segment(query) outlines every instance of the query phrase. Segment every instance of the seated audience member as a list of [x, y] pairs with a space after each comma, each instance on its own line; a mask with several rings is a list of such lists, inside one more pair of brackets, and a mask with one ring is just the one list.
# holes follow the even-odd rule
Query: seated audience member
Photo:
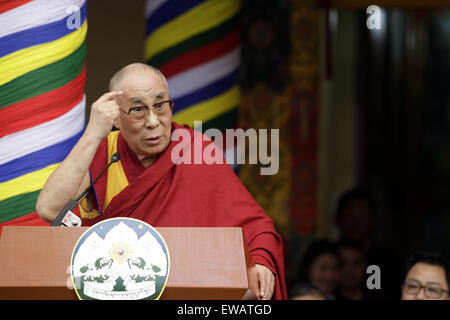
[[325, 294], [318, 288], [310, 284], [306, 283], [299, 283], [294, 286], [290, 291], [288, 295], [288, 299], [291, 300], [328, 300]]
[[366, 278], [367, 262], [362, 248], [359, 242], [348, 240], [341, 240], [337, 245], [337, 249], [340, 259], [341, 268], [340, 271], [340, 279], [336, 295], [336, 300], [373, 300], [377, 299], [377, 289], [371, 290], [367, 289]]
[[308, 283], [318, 288], [330, 299], [334, 299], [334, 292], [338, 284], [339, 278], [339, 258], [335, 246], [330, 241], [324, 240], [318, 240], [311, 243], [308, 247], [303, 257], [302, 263], [298, 275], [297, 283]]
[[377, 293], [382, 299], [398, 300], [400, 296], [399, 288], [401, 284], [399, 280], [401, 277], [399, 256], [391, 249], [387, 247], [378, 245], [373, 242], [372, 238], [374, 231], [374, 223], [376, 212], [376, 204], [370, 193], [362, 188], [358, 187], [346, 192], [340, 197], [337, 204], [335, 217], [337, 226], [339, 230], [340, 239], [346, 239], [355, 241], [360, 243], [366, 258], [368, 265], [375, 265], [379, 267], [382, 273], [381, 280], [381, 288]]
[[450, 264], [448, 260], [438, 253], [434, 252], [420, 252], [411, 256], [405, 265], [405, 275], [402, 287], [402, 300], [449, 300], [449, 295]]

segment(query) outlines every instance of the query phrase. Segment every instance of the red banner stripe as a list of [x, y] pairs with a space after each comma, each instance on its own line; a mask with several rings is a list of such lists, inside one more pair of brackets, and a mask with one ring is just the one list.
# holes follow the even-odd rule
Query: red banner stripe
[[37, 96], [0, 109], [0, 117], [2, 124], [0, 128], [0, 137], [30, 128], [54, 119], [61, 116], [69, 111], [82, 100], [84, 93], [84, 87], [86, 80], [86, 72], [84, 67], [82, 72], [74, 79], [65, 85], [59, 88]]
[[33, 212], [25, 215], [18, 218], [14, 219], [1, 223], [0, 224], [0, 228], [4, 226], [48, 226], [51, 224], [47, 222], [46, 222], [39, 217], [36, 211]]
[[188, 52], [165, 64], [160, 67], [159, 68], [164, 75], [168, 78], [186, 70], [206, 62], [223, 55], [233, 50], [239, 44], [240, 28], [237, 28], [236, 30], [224, 37], [218, 40]]
[[33, 0], [9, 0], [1, 3], [0, 4], [0, 14], [13, 9], [20, 6], [32, 1]]

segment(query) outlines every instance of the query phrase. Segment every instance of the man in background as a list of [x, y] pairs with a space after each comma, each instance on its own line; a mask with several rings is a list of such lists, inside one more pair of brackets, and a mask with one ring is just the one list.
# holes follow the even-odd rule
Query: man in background
[[442, 255], [436, 252], [420, 252], [411, 256], [405, 265], [405, 275], [402, 287], [402, 300], [448, 300], [449, 298], [450, 264]]
[[374, 222], [377, 210], [375, 202], [371, 194], [363, 188], [357, 187], [342, 194], [338, 201], [335, 216], [335, 220], [339, 230], [340, 240], [350, 240], [358, 243], [362, 249], [368, 266], [375, 265], [379, 267], [381, 271], [381, 289], [374, 289], [381, 298], [391, 300], [398, 300], [400, 296], [399, 290], [401, 275], [401, 267], [400, 260], [396, 253], [390, 248], [376, 244], [372, 239], [375, 230], [374, 226]]

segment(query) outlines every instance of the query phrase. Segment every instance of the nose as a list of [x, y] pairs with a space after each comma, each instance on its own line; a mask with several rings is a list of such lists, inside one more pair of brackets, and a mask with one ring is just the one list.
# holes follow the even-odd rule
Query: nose
[[159, 120], [156, 114], [150, 109], [149, 112], [148, 116], [145, 121], [145, 126], [152, 129], [157, 127], [159, 123]]
[[420, 291], [416, 294], [415, 300], [426, 300], [427, 298], [425, 294], [425, 289], [426, 288], [422, 287], [418, 290]]

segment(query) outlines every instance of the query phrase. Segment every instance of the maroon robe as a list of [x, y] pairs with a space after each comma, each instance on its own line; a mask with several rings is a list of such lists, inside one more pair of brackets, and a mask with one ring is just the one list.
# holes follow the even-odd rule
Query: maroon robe
[[[273, 299], [286, 299], [283, 250], [282, 239], [275, 230], [273, 222], [256, 202], [238, 178], [232, 169], [224, 160], [224, 164], [175, 164], [171, 158], [172, 149], [181, 141], [171, 141], [166, 149], [159, 155], [152, 165], [145, 169], [119, 133], [117, 148], [121, 155], [121, 160], [129, 185], [114, 197], [104, 212], [94, 219], [83, 219], [83, 225], [92, 225], [102, 220], [115, 217], [128, 217], [142, 220], [155, 227], [242, 227], [245, 238], [255, 263], [266, 266], [275, 274], [276, 282]], [[90, 168], [92, 178], [96, 177], [108, 162], [106, 138], [99, 147]], [[97, 200], [96, 209], [103, 208], [107, 179], [105, 173], [95, 184], [95, 193]], [[192, 147], [194, 144], [194, 132], [191, 128], [173, 123], [172, 130], [182, 128], [190, 132]], [[213, 142], [202, 142], [203, 148]]]

